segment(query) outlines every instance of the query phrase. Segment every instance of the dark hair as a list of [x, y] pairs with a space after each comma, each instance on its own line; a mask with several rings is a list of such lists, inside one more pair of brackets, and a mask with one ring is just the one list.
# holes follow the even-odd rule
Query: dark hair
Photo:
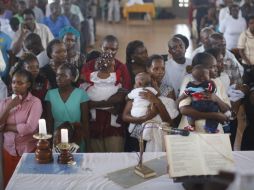
[[111, 43], [115, 42], [118, 43], [118, 39], [113, 35], [107, 35], [103, 38], [102, 42], [113, 42]]
[[219, 40], [220, 40], [224, 39], [223, 35], [219, 33], [216, 32], [209, 35], [209, 42], [210, 40], [210, 39]]
[[221, 54], [222, 54], [221, 50], [218, 48], [210, 48], [205, 51], [205, 52], [210, 54], [216, 58]]
[[25, 5], [26, 7], [26, 2], [23, 0], [19, 0], [18, 3], [20, 5]]
[[164, 59], [161, 55], [155, 54], [153, 55], [152, 55], [149, 57], [147, 62], [146, 63], [146, 68], [150, 68], [152, 64], [153, 61], [156, 60], [162, 60], [164, 64]]
[[232, 8], [239, 8], [239, 5], [235, 4], [233, 4], [229, 6], [229, 9], [231, 15]]
[[168, 48], [171, 48], [171, 43], [173, 42], [180, 41], [184, 44], [185, 48], [186, 46], [184, 42], [180, 37], [174, 36], [168, 41]]
[[21, 70], [17, 70], [13, 72], [12, 79], [14, 76], [15, 75], [20, 75], [26, 77], [28, 82], [30, 82], [31, 85], [30, 86], [28, 89], [28, 91], [31, 91], [33, 86], [33, 78], [32, 74], [24, 69], [19, 69]]
[[73, 65], [69, 63], [66, 63], [61, 65], [57, 68], [59, 69], [70, 70], [72, 78], [73, 76], [75, 80], [77, 78], [79, 74], [79, 73], [78, 69]]
[[21, 60], [23, 61], [23, 64], [28, 64], [32, 61], [37, 61], [38, 63], [38, 60], [36, 56], [32, 53], [25, 53], [21, 56]]
[[[30, 51], [31, 51], [35, 52], [33, 50], [34, 48], [38, 50], [43, 49], [43, 47], [42, 43], [41, 38], [38, 34], [34, 33], [31, 33], [25, 38], [24, 43], [25, 47]], [[38, 52], [35, 54], [39, 53], [41, 52]]]
[[93, 50], [89, 52], [86, 57], [86, 62], [88, 62], [97, 58], [101, 56], [101, 52], [96, 50]]
[[24, 69], [25, 71], [24, 66], [25, 64], [29, 64], [32, 61], [37, 61], [38, 63], [38, 60], [36, 56], [32, 53], [28, 52], [24, 52], [26, 53], [23, 53], [18, 61], [18, 63], [14, 65], [13, 70], [12, 77], [14, 74], [15, 73], [20, 70], [23, 70]]
[[33, 15], [34, 19], [35, 18], [35, 14], [33, 10], [31, 9], [25, 9], [23, 12], [23, 18], [25, 14], [26, 15]]
[[192, 67], [196, 66], [197, 65], [207, 65], [207, 64], [211, 62], [208, 62], [214, 59], [214, 58], [211, 54], [204, 52], [202, 53], [197, 53], [193, 58], [192, 63]]
[[142, 47], [144, 47], [144, 43], [142, 41], [138, 40], [134, 40], [134, 41], [129, 42], [126, 48], [126, 66], [129, 72], [131, 79], [131, 84], [134, 84], [135, 80], [134, 75], [132, 71], [131, 64], [132, 64], [131, 61], [132, 60], [131, 56], [133, 55], [137, 48]]
[[181, 34], [176, 34], [172, 37], [176, 37], [179, 38], [183, 41], [185, 45], [185, 49], [187, 49], [189, 46], [189, 41], [187, 37]]
[[9, 20], [11, 21], [9, 22], [11, 27], [13, 31], [17, 31], [20, 23], [18, 19], [19, 18], [13, 17]]
[[246, 19], [247, 23], [249, 23], [250, 20], [254, 19], [254, 14], [249, 15]]
[[63, 42], [59, 39], [53, 39], [53, 40], [49, 42], [46, 49], [47, 55], [51, 60], [52, 58], [51, 56], [53, 51], [53, 46], [57, 44], [62, 44]]

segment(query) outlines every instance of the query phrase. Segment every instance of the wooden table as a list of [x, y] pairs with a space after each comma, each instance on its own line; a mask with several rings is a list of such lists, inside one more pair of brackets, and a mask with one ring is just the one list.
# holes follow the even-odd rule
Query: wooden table
[[129, 14], [132, 13], [146, 13], [150, 15], [150, 18], [154, 18], [156, 14], [155, 7], [154, 3], [145, 3], [143, 4], [137, 4], [129, 6], [127, 6], [126, 3], [123, 9], [123, 14], [124, 18], [126, 18], [128, 24], [130, 20], [129, 18]]

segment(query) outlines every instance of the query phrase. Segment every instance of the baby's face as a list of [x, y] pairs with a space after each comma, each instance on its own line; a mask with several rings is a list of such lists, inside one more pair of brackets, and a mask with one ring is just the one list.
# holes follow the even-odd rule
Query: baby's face
[[210, 80], [209, 74], [209, 70], [205, 69], [201, 69], [203, 70], [194, 70], [192, 73], [193, 78], [197, 81], [200, 82], [204, 82]]
[[150, 80], [148, 79], [151, 79], [150, 76], [142, 75], [144, 74], [140, 73], [136, 75], [135, 79], [135, 83], [134, 87], [137, 88], [142, 87], [146, 87], [146, 85], [144, 84], [148, 84]]

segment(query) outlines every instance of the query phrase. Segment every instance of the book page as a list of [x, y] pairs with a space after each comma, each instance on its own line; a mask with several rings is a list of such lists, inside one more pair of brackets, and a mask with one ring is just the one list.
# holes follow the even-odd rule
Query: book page
[[229, 170], [233, 168], [234, 166], [234, 162], [229, 138], [229, 134], [198, 134], [200, 138], [198, 138], [200, 147], [204, 160], [206, 168], [206, 175], [214, 175], [218, 174], [218, 171], [223, 170]]
[[165, 138], [167, 157], [169, 165], [169, 173], [170, 177], [178, 177], [192, 175], [201, 175], [200, 172], [205, 174], [205, 170], [203, 164], [203, 160], [201, 156], [200, 149], [198, 144], [197, 135], [191, 135], [187, 137], [182, 136], [178, 135], [166, 135]]
[[228, 135], [224, 134], [198, 134], [192, 133], [186, 137], [178, 135], [169, 135], [165, 136], [166, 149], [167, 153], [167, 157], [169, 165], [169, 173], [170, 177], [177, 177], [199, 175], [215, 175], [221, 170], [227, 170], [232, 168], [234, 164], [233, 159], [231, 147]]

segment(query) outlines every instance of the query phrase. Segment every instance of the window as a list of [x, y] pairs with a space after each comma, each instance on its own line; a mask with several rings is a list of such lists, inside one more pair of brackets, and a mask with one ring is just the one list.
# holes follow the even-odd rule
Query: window
[[189, 0], [178, 0], [178, 3], [179, 7], [188, 7], [189, 5]]

